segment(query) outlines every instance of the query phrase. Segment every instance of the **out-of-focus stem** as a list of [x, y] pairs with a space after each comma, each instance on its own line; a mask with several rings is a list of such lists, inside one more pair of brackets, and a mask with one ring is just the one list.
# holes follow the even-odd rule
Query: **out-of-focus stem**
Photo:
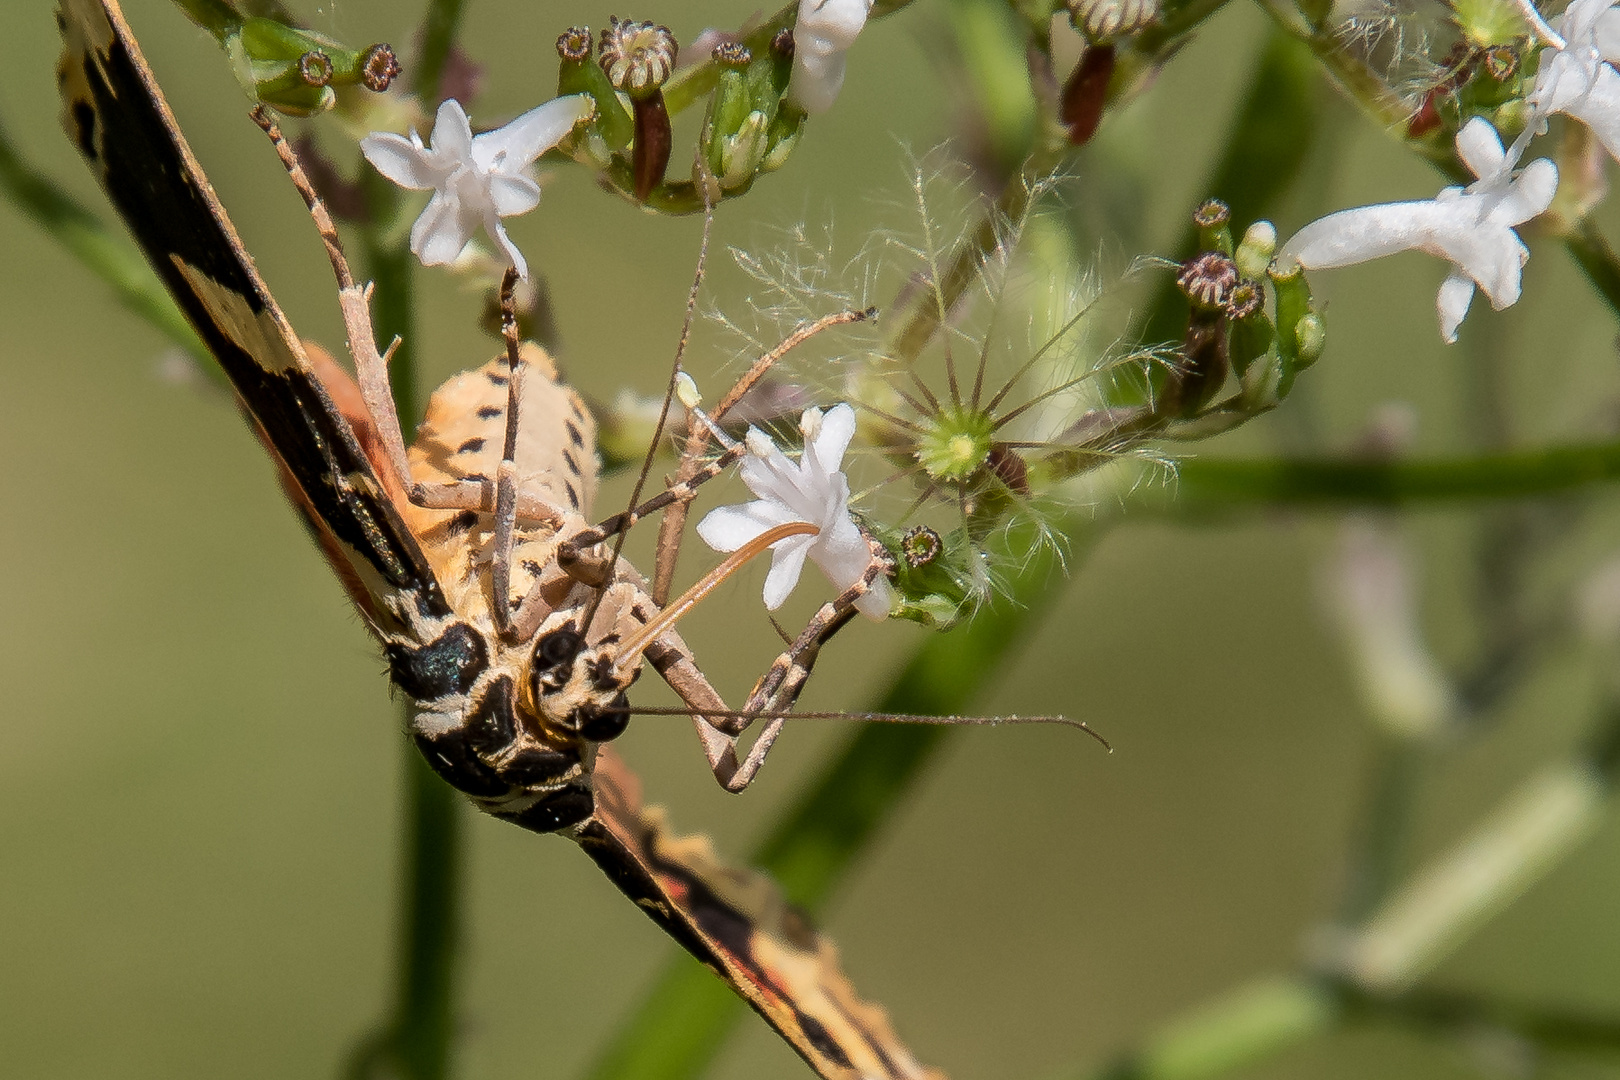
[[[921, 771], [949, 742], [956, 729], [943, 725], [864, 725], [767, 836], [750, 861], [779, 881], [787, 899], [813, 913], [821, 909], [856, 858], [900, 803]], [[710, 973], [682, 952], [670, 965], [626, 1024], [610, 1038], [604, 1055], [587, 1075], [593, 1080], [689, 1080], [700, 1075], [723, 1045], [725, 1036], [746, 1013], [746, 1005]], [[1026, 561], [1006, 603], [984, 608], [970, 623], [951, 634], [929, 638], [873, 707], [873, 711], [944, 715], [966, 711], [1012, 647], [1033, 629], [1061, 592], [1049, 586], [1058, 569], [1055, 555], [1044, 547], [1036, 557]], [[1071, 542], [1071, 559], [1097, 526], [1090, 517], [1061, 523]]]
[[[461, 942], [462, 799], [425, 764], [414, 746], [406, 745], [404, 785], [404, 829], [394, 1005], [384, 1031], [361, 1053], [354, 1075], [399, 1075], [408, 1080], [440, 1080], [449, 1075], [454, 1041], [458, 949]], [[402, 238], [391, 242], [384, 237], [398, 210], [398, 190], [373, 170], [365, 169], [362, 181], [371, 215], [369, 223], [359, 230], [362, 264], [374, 287], [370, 312], [379, 342], [401, 341], [390, 360], [390, 380], [399, 416], [409, 419], [420, 415], [413, 298], [414, 258]], [[413, 88], [423, 102], [432, 103], [459, 24], [463, 0], [433, 0], [427, 13]]]
[[110, 287], [124, 305], [199, 362], [200, 369], [221, 380], [224, 376], [150, 267], [132, 247], [111, 232], [97, 217], [64, 194], [62, 188], [22, 159], [5, 128], [0, 125], [0, 192]]
[[1185, 509], [1227, 507], [1245, 503], [1318, 505], [1324, 508], [1522, 498], [1555, 495], [1620, 479], [1620, 442], [1599, 442], [1423, 461], [1346, 461], [1298, 459], [1191, 459], [1179, 463], [1173, 492]]

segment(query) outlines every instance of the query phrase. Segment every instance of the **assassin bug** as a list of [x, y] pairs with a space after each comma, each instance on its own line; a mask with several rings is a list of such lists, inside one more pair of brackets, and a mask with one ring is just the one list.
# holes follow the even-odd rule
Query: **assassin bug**
[[[641, 810], [635, 780], [602, 744], [625, 725], [621, 699], [644, 655], [697, 715], [706, 753], [723, 785], [740, 789], [754, 775], [821, 642], [844, 622], [858, 586], [823, 608], [736, 713], [726, 709], [627, 563], [601, 557], [598, 542], [685, 493], [696, 478], [595, 529], [582, 516], [594, 484], [590, 419], [538, 350], [523, 348], [509, 331], [507, 355], [450, 383], [436, 395], [423, 436], [409, 452], [387, 400], [384, 366], [365, 320], [366, 291], [349, 278], [328, 221], [321, 230], [333, 259], [360, 384], [296, 335], [264, 285], [177, 126], [115, 0], [65, 0], [59, 17], [66, 45], [59, 73], [68, 131], [170, 292], [221, 365], [337, 574], [387, 652], [395, 680], [420, 704], [414, 735], [439, 772], [490, 810], [532, 830], [560, 832], [579, 844], [622, 890], [685, 948], [727, 980], [823, 1078], [914, 1080], [932, 1076], [897, 1039], [881, 1009], [859, 1000], [838, 967], [835, 951], [761, 878], [721, 866], [704, 839], [672, 836], [656, 812]], [[735, 737], [758, 716], [773, 717], [755, 747], [738, 763]], [[518, 409], [535, 418], [551, 440], [528, 444]], [[525, 466], [549, 471], [545, 484], [520, 483]], [[486, 569], [477, 557], [482, 544], [504, 554]]]

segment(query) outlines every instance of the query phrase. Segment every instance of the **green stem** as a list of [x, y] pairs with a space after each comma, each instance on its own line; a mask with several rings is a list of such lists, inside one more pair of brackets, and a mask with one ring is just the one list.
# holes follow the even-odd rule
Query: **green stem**
[[1431, 461], [1378, 461], [1190, 459], [1179, 463], [1173, 490], [1180, 502], [1199, 508], [1248, 503], [1294, 504], [1335, 507], [1551, 496], [1620, 479], [1620, 442], [1565, 445]]
[[[751, 862], [775, 877], [789, 900], [812, 913], [819, 912], [868, 842], [898, 806], [922, 771], [950, 742], [957, 729], [945, 726], [866, 724], [857, 731], [754, 852]], [[1006, 602], [982, 610], [967, 627], [928, 639], [872, 708], [876, 711], [947, 715], [970, 709], [977, 694], [999, 669], [1002, 660], [1031, 631], [1062, 592], [1050, 586], [1062, 569], [1054, 552], [1045, 548], [1025, 564]], [[732, 991], [683, 952], [669, 965], [636, 1011], [610, 1041], [606, 1052], [588, 1074], [593, 1080], [685, 1080], [701, 1075], [747, 1010]], [[1089, 518], [1065, 521], [1063, 530], [1079, 548], [1094, 532], [1095, 522]]]
[[207, 350], [149, 266], [132, 247], [111, 232], [97, 217], [64, 194], [61, 187], [22, 159], [5, 128], [0, 125], [0, 190], [20, 209], [112, 289], [125, 306], [198, 361], [200, 369], [223, 378]]
[[[405, 826], [395, 1000], [385, 1031], [361, 1051], [355, 1075], [398, 1075], [410, 1080], [440, 1080], [449, 1075], [454, 1046], [458, 952], [462, 936], [462, 873], [461, 840], [463, 799], [431, 771], [413, 746], [407, 746], [405, 768]], [[414, 257], [404, 242], [385, 238], [401, 203], [398, 190], [373, 170], [366, 169], [362, 179], [372, 221], [359, 232], [362, 264], [374, 287], [370, 312], [379, 342], [401, 341], [390, 361], [391, 383], [398, 415], [408, 420], [421, 415], [414, 314]], [[434, 101], [462, 14], [463, 0], [435, 0], [429, 5], [413, 88], [422, 101]]]
[[459, 30], [465, 0], [432, 0], [425, 18], [422, 47], [416, 59], [412, 88], [419, 99], [430, 111], [437, 102], [443, 74]]

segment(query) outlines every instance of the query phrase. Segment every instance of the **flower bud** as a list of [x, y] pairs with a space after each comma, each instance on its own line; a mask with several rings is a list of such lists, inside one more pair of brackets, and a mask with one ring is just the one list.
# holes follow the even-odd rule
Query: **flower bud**
[[1211, 311], [1223, 309], [1227, 302], [1229, 292], [1237, 285], [1240, 279], [1237, 267], [1228, 256], [1216, 251], [1206, 251], [1183, 265], [1176, 280], [1178, 286], [1196, 307]]
[[1264, 278], [1276, 249], [1277, 235], [1274, 226], [1268, 221], [1260, 220], [1250, 225], [1237, 248], [1234, 258], [1239, 271], [1245, 278], [1260, 279]]
[[1325, 347], [1326, 330], [1324, 321], [1320, 315], [1313, 312], [1302, 316], [1295, 326], [1297, 366], [1301, 370], [1315, 363], [1320, 357]]
[[1161, 12], [1158, 0], [1067, 0], [1066, 4], [1072, 26], [1094, 42], [1102, 42], [1125, 36], [1158, 22]]
[[629, 145], [634, 134], [634, 122], [623, 106], [606, 73], [592, 61], [592, 35], [588, 26], [574, 26], [562, 33], [555, 42], [560, 61], [558, 72], [558, 97], [586, 92], [591, 96], [597, 108], [590, 125], [610, 150], [622, 150]]
[[1202, 203], [1194, 212], [1192, 220], [1199, 233], [1199, 250], [1207, 252], [1217, 252], [1229, 258], [1234, 251], [1230, 229], [1230, 209], [1226, 203], [1218, 199], [1211, 198]]
[[254, 98], [286, 115], [311, 116], [330, 109], [336, 103], [335, 87], [361, 85], [378, 92], [386, 90], [400, 70], [391, 47], [381, 43], [364, 50], [351, 50], [331, 38], [286, 25], [274, 19], [254, 17], [246, 19], [222, 40], [240, 82]]

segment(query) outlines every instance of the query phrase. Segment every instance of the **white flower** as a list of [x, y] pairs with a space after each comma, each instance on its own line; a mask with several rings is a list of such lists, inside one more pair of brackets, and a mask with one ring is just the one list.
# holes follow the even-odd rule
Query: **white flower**
[[589, 95], [574, 95], [551, 100], [500, 128], [474, 136], [466, 114], [456, 99], [448, 99], [439, 106], [428, 148], [413, 128], [408, 137], [390, 133], [373, 133], [360, 141], [364, 155], [387, 179], [410, 190], [433, 190], [434, 194], [413, 227], [409, 246], [425, 266], [454, 262], [482, 224], [524, 278], [527, 274], [526, 262], [501, 225], [500, 218], [525, 213], [538, 205], [541, 190], [531, 170], [533, 162], [567, 135], [579, 121], [589, 116], [593, 108]]
[[1478, 179], [1466, 188], [1448, 187], [1431, 200], [1374, 205], [1336, 212], [1307, 225], [1285, 244], [1278, 257], [1281, 265], [1289, 265], [1290, 257], [1309, 269], [1341, 267], [1406, 250], [1420, 250], [1449, 260], [1454, 268], [1440, 288], [1437, 302], [1443, 338], [1452, 343], [1478, 285], [1498, 311], [1514, 303], [1520, 296], [1522, 268], [1529, 252], [1513, 229], [1548, 208], [1557, 186], [1557, 169], [1549, 159], [1538, 159], [1514, 176], [1515, 160], [1505, 153], [1499, 135], [1489, 122], [1476, 116], [1456, 135], [1458, 155]]
[[1553, 113], [1563, 113], [1586, 124], [1613, 158], [1620, 160], [1620, 75], [1610, 62], [1620, 57], [1620, 11], [1614, 11], [1613, 0], [1574, 0], [1559, 18], [1558, 30], [1563, 42], [1555, 42], [1541, 51], [1534, 87], [1527, 100], [1535, 110], [1529, 130], [1544, 131], [1546, 118]]
[[[779, 608], [795, 586], [807, 557], [818, 565], [841, 591], [850, 587], [863, 577], [873, 560], [869, 545], [848, 510], [849, 484], [839, 466], [857, 425], [853, 408], [842, 403], [823, 413], [818, 408], [807, 409], [800, 420], [806, 443], [799, 461], [789, 460], [766, 434], [751, 427], [747, 436], [748, 453], [738, 471], [757, 499], [751, 503], [719, 507], [707, 514], [697, 527], [698, 536], [718, 552], [733, 552], [771, 528], [793, 522], [807, 522], [818, 527], [819, 534], [791, 536], [772, 545], [772, 564], [764, 585], [764, 602], [770, 611]], [[886, 617], [891, 606], [891, 591], [886, 578], [880, 576], [855, 607], [875, 620]]]
[[844, 79], [846, 64], [845, 52], [849, 49], [864, 26], [872, 5], [872, 0], [800, 0], [794, 30], [794, 57], [788, 92], [790, 99], [810, 115], [825, 112], [834, 102]]

